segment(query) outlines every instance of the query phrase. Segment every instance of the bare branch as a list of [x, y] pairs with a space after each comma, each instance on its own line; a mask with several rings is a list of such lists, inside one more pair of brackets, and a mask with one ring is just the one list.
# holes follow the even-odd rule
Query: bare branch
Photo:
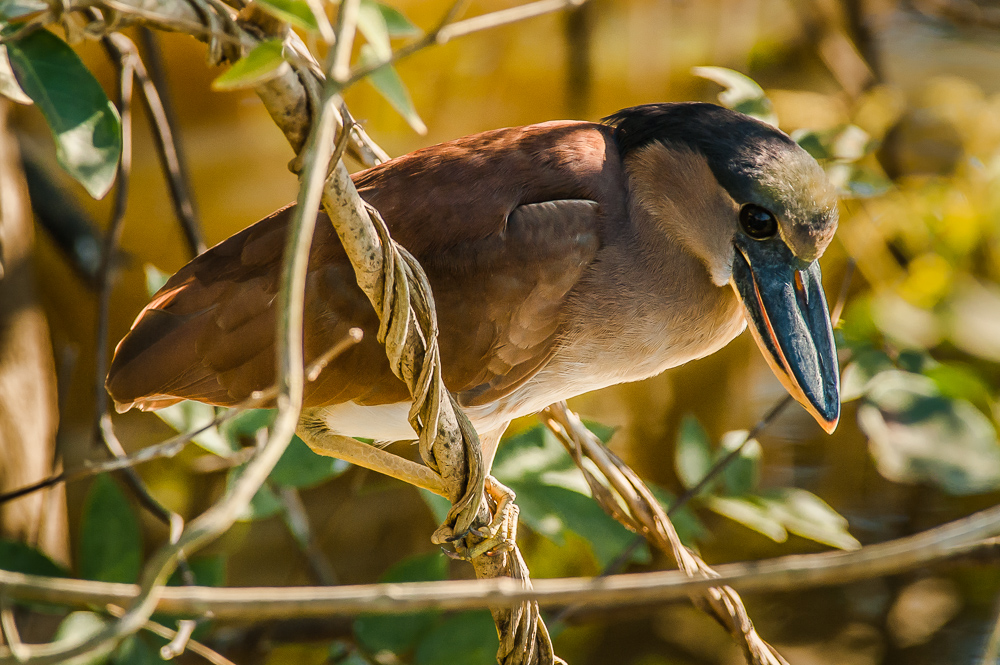
[[389, 60], [356, 69], [344, 83], [345, 88], [383, 68], [391, 65], [432, 45], [440, 45], [458, 37], [570, 8], [579, 7], [588, 0], [541, 0], [505, 10], [494, 12], [453, 23], [456, 13], [466, 4], [465, 0], [457, 0], [436, 28], [421, 38], [402, 47], [393, 53]]
[[[605, 607], [682, 601], [713, 586], [725, 585], [747, 592], [774, 592], [837, 585], [899, 573], [966, 556], [978, 561], [997, 561], [1000, 551], [1000, 507], [995, 507], [909, 537], [867, 546], [854, 552], [830, 552], [782, 557], [759, 561], [725, 564], [715, 567], [716, 578], [692, 579], [677, 570], [624, 574], [595, 578], [534, 579], [531, 590], [508, 578], [321, 587], [169, 587], [162, 590], [155, 611], [183, 616], [211, 615], [218, 620], [262, 620], [350, 615], [369, 612], [404, 613], [427, 609], [456, 610], [479, 609], [488, 606], [508, 606], [531, 600], [550, 607], [581, 603]], [[132, 601], [140, 592], [136, 585], [44, 577], [0, 570], [0, 585], [8, 598], [24, 602], [38, 602], [81, 607], [110, 604], [121, 605]]]
[[192, 256], [202, 253], [206, 248], [187, 170], [182, 147], [167, 95], [167, 84], [158, 42], [154, 33], [141, 25], [137, 30], [149, 65], [148, 72], [141, 58], [135, 58], [135, 74], [142, 88], [144, 101], [152, 123], [158, 155], [170, 189], [172, 203]]
[[[187, 649], [200, 656], [213, 665], [235, 665], [233, 662], [201, 643], [188, 637], [185, 642]], [[163, 654], [163, 650], [170, 646], [178, 638], [178, 632], [173, 630], [166, 626], [150, 620], [146, 622], [143, 628], [165, 639], [170, 640], [169, 644], [161, 649], [161, 657], [169, 661], [173, 656], [173, 649], [170, 656]], [[124, 609], [114, 605], [107, 605], [105, 609], [113, 616], [120, 617], [124, 614]]]

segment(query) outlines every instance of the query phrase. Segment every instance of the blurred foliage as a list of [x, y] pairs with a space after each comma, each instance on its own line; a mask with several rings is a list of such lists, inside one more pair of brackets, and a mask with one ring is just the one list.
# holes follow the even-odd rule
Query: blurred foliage
[[[784, 415], [754, 441], [743, 430], [781, 393], [753, 345], [741, 339], [712, 358], [636, 386], [619, 387], [576, 400], [574, 407], [608, 426], [589, 425], [648, 479], [666, 507], [705, 477], [714, 463], [739, 447], [733, 462], [673, 518], [684, 540], [713, 560], [739, 559], [832, 547], [848, 548], [913, 532], [997, 501], [1000, 484], [1000, 99], [995, 51], [957, 26], [928, 38], [927, 17], [889, 1], [865, 3], [878, 47], [873, 83], [859, 94], [846, 93], [825, 43], [844, 26], [811, 13], [824, 3], [714, 0], [706, 3], [590, 1], [586, 42], [593, 51], [584, 108], [571, 110], [595, 119], [630, 104], [704, 97], [722, 87], [719, 102], [780, 126], [823, 165], [843, 196], [840, 231], [823, 261], [831, 304], [850, 265], [857, 267], [837, 331], [843, 369], [844, 420], [835, 436], [827, 439], [798, 411]], [[344, 582], [434, 580], [464, 574], [427, 545], [427, 535], [447, 508], [440, 497], [424, 494], [429, 511], [409, 491], [313, 453], [296, 438], [232, 533], [190, 565], [199, 585], [310, 582], [303, 560], [310, 545], [293, 526], [286, 489], [301, 490], [317, 540]], [[569, 105], [556, 93], [569, 65], [560, 66], [569, 23], [554, 15], [436, 49], [379, 72], [347, 94], [353, 112], [393, 155], [473, 131], [565, 117]], [[169, 64], [210, 237], [218, 241], [293, 196], [295, 181], [285, 171], [289, 150], [247, 87], [286, 67], [279, 43], [267, 42], [226, 72], [205, 68], [202, 47], [168, 36]], [[913, 648], [903, 603], [912, 587], [892, 580], [767, 600], [758, 597], [752, 610], [759, 629], [796, 663], [964, 662], [978, 644], [980, 625], [1000, 581], [995, 570], [972, 566], [957, 572], [962, 594]], [[110, 91], [114, 73], [88, 43], [70, 47], [52, 32], [40, 31], [9, 43], [0, 62], [0, 93], [41, 110], [44, 128], [28, 108], [19, 117], [26, 131], [55, 145], [55, 158], [89, 194], [100, 197], [110, 188], [121, 147], [118, 115], [101, 86]], [[664, 564], [592, 503], [588, 487], [558, 443], [543, 428], [517, 423], [498, 453], [493, 472], [519, 496], [522, 549], [535, 576], [597, 574], [628, 552], [632, 570]], [[497, 640], [487, 613], [360, 616], [340, 634], [277, 640], [247, 662], [416, 663], [491, 663]], [[575, 663], [647, 663], [730, 662], [712, 625], [677, 623], [678, 615], [660, 609], [613, 612], [584, 608], [582, 618], [559, 633], [556, 650]], [[76, 488], [76, 576], [134, 582], [141, 561], [165, 536], [109, 476]], [[274, 415], [259, 409], [207, 429], [177, 458], [140, 469], [156, 496], [188, 517], [205, 507], [236, 477]], [[91, 297], [43, 242], [39, 260], [56, 349], [82, 359], [70, 372], [62, 421], [68, 467], [88, 452], [90, 407]], [[183, 262], [147, 136], [139, 130], [125, 250], [134, 257], [115, 296], [112, 345], [145, 301], [141, 267], [147, 260], [172, 269]], [[362, 0], [356, 63], [375, 65], [439, 18], [446, 2], [401, 2], [399, 8]], [[163, 422], [128, 414], [116, 422], [128, 441], [152, 442], [213, 420], [215, 408], [184, 402], [158, 412]], [[26, 544], [0, 541], [0, 568], [42, 575], [71, 575]], [[158, 663], [161, 640], [143, 632], [90, 662]], [[317, 20], [305, 0], [257, 0], [260, 6], [313, 39]], [[77, 638], [100, 629], [106, 616], [32, 606], [66, 615], [44, 638]], [[0, 16], [10, 19], [40, 9], [34, 0], [0, 1]], [[145, 280], [152, 293], [167, 277], [150, 267]], [[209, 625], [198, 630], [225, 647], [229, 638]], [[495, 3], [474, 3], [474, 11], [496, 9]]]

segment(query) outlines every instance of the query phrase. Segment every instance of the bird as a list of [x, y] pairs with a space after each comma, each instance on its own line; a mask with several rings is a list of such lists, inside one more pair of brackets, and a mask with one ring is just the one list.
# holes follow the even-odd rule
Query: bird
[[[626, 108], [598, 122], [559, 121], [488, 131], [423, 148], [352, 175], [359, 195], [381, 213], [394, 239], [415, 257], [426, 272], [436, 303], [443, 379], [481, 437], [487, 469], [508, 422], [564, 399], [616, 384], [643, 379], [720, 350], [748, 327], [769, 366], [786, 389], [828, 433], [836, 428], [840, 411], [837, 353], [818, 260], [834, 236], [838, 221], [837, 194], [818, 162], [782, 131], [750, 116], [707, 102], [654, 103]], [[223, 241], [178, 270], [153, 297], [116, 348], [106, 384], [118, 410], [155, 410], [186, 399], [231, 407], [275, 383], [276, 300], [283, 246], [294, 210], [292, 203]], [[393, 374], [376, 334], [379, 322], [326, 215], [320, 211], [308, 263], [303, 330], [305, 363], [320, 356], [355, 327], [364, 330], [364, 339], [331, 362], [305, 387], [304, 406], [314, 432], [385, 442], [417, 438], [407, 418], [411, 400], [404, 383]]]

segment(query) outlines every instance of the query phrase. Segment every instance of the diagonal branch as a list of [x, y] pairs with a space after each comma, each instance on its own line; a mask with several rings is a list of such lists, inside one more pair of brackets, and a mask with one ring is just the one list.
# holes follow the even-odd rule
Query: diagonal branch
[[[659, 503], [638, 476], [584, 427], [578, 416], [567, 408], [563, 401], [546, 408], [542, 413], [543, 421], [568, 450], [583, 473], [597, 501], [607, 513], [629, 528], [641, 534], [662, 551], [672, 557], [684, 574], [692, 578], [714, 578], [718, 575], [699, 557], [682, 543], [675, 529]], [[692, 601], [726, 628], [740, 644], [749, 663], [756, 665], [788, 665], [781, 655], [758, 635], [738, 594], [730, 587], [719, 585], [692, 596]], [[584, 459], [591, 460], [604, 476], [599, 478], [583, 463]]]

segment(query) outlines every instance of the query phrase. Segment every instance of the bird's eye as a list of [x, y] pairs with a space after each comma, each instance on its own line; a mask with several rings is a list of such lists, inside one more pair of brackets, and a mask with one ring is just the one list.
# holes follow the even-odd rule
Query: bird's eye
[[766, 239], [772, 237], [777, 233], [778, 227], [776, 218], [771, 212], [759, 206], [752, 204], [746, 204], [739, 210], [739, 217], [740, 223], [744, 231], [752, 238], [759, 240]]

